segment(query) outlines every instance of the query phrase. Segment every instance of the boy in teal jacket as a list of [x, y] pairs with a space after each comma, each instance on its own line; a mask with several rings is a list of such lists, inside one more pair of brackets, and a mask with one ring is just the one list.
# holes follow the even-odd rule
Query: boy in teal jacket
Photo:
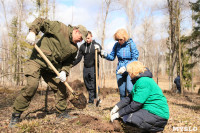
[[165, 126], [166, 125], [169, 118], [169, 109], [166, 98], [163, 94], [161, 89], [160, 88], [152, 78], [152, 74], [142, 63], [138, 61], [135, 61], [127, 65], [127, 71], [129, 74], [131, 78], [134, 85], [131, 94], [127, 97], [125, 98], [115, 105], [111, 112], [111, 121], [112, 121], [120, 117], [122, 117], [122, 118], [124, 122], [143, 129], [146, 131], [154, 132], [163, 131]]

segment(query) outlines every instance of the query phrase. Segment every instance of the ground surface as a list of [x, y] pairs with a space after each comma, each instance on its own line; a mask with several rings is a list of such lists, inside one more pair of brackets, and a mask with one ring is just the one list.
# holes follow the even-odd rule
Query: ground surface
[[[77, 117], [73, 119], [63, 119], [56, 118], [54, 107], [54, 96], [52, 92], [49, 92], [48, 101], [48, 113], [44, 113], [45, 97], [45, 89], [39, 88], [37, 93], [34, 97], [32, 101], [28, 110], [23, 113], [22, 118], [22, 123], [18, 124], [16, 128], [10, 129], [8, 126], [12, 110], [12, 106], [13, 102], [21, 89], [0, 88], [0, 132], [27, 132], [50, 133], [48, 132], [57, 133], [65, 132], [83, 133], [90, 132], [94, 133], [99, 132], [122, 132], [139, 133], [141, 130], [126, 125], [119, 121], [114, 121], [114, 123], [110, 123], [110, 111], [115, 104], [119, 101], [119, 93], [116, 88], [101, 88], [101, 99], [103, 99], [100, 107], [86, 107], [85, 109], [81, 110], [74, 108], [72, 104], [68, 102], [68, 106], [69, 114]], [[200, 95], [189, 93], [187, 93], [183, 96], [165, 90], [163, 94], [167, 97], [170, 111], [170, 118], [166, 127], [165, 128], [164, 133], [170, 133], [174, 131], [181, 132], [181, 130], [176, 127], [184, 127], [184, 130], [200, 132]], [[82, 92], [87, 96], [87, 92], [84, 86], [84, 84], [79, 81], [75, 81], [71, 84], [71, 87]], [[71, 94], [69, 99], [72, 98]]]

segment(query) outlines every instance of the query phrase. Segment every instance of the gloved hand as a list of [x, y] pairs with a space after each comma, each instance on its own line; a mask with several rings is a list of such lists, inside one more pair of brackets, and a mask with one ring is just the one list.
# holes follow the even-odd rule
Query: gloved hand
[[101, 56], [105, 58], [106, 58], [108, 54], [107, 53], [106, 51], [102, 50], [101, 51]]
[[60, 75], [55, 78], [59, 78], [61, 82], [67, 81], [66, 80], [66, 72], [64, 71], [62, 71], [58, 74]]
[[35, 44], [35, 40], [36, 36], [34, 32], [30, 31], [26, 38], [26, 40], [29, 44], [34, 45]]
[[116, 113], [115, 112], [112, 116], [111, 114], [111, 122], [112, 122], [116, 119], [120, 117], [119, 114], [119, 112]]
[[117, 72], [117, 74], [123, 74], [126, 70], [125, 66], [121, 67]]
[[94, 46], [96, 50], [97, 48], [98, 52], [100, 52], [100, 48], [99, 45], [95, 44]]
[[111, 111], [110, 115], [112, 115], [118, 111], [119, 109], [119, 108], [116, 104], [113, 109]]

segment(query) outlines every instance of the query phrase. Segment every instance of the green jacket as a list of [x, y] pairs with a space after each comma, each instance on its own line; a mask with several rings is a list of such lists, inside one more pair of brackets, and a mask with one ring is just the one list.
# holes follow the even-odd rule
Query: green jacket
[[[37, 35], [41, 30], [44, 34], [37, 44], [51, 62], [56, 67], [58, 71], [62, 71], [60, 70], [66, 71], [67, 75], [68, 75], [73, 62], [74, 61], [77, 54], [78, 46], [72, 42], [72, 37], [73, 27], [70, 25], [66, 26], [66, 25], [60, 22], [56, 21], [51, 21], [47, 19], [38, 18], [34, 20], [34, 21], [29, 28], [29, 30], [33, 31]], [[44, 68], [48, 69], [52, 68], [48, 67], [46, 63], [35, 49], [34, 48], [32, 54], [30, 58], [39, 64]]]
[[134, 85], [133, 89], [131, 93], [132, 93], [133, 98], [132, 100], [143, 104], [142, 110], [143, 109], [148, 110], [149, 112], [159, 116], [166, 119], [169, 119], [169, 108], [168, 106], [166, 97], [163, 94], [161, 89], [160, 88], [152, 78], [146, 77], [142, 77], [138, 79]]

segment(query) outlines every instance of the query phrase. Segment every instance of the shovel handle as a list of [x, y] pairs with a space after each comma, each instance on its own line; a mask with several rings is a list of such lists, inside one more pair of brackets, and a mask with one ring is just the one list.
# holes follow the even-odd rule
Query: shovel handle
[[95, 49], [95, 71], [96, 75], [95, 73], [96, 77], [95, 75], [96, 79], [96, 96], [98, 100], [98, 65], [97, 67], [98, 63], [97, 65], [98, 53], [97, 55], [98, 49]]
[[[34, 45], [34, 46], [37, 51], [46, 62], [53, 70], [56, 74], [58, 77], [60, 75], [58, 71], [57, 70], [49, 60], [44, 54], [39, 47], [35, 44]], [[74, 91], [73, 90], [66, 81], [64, 82], [63, 82], [67, 88], [71, 91], [72, 94], [74, 94]]]

